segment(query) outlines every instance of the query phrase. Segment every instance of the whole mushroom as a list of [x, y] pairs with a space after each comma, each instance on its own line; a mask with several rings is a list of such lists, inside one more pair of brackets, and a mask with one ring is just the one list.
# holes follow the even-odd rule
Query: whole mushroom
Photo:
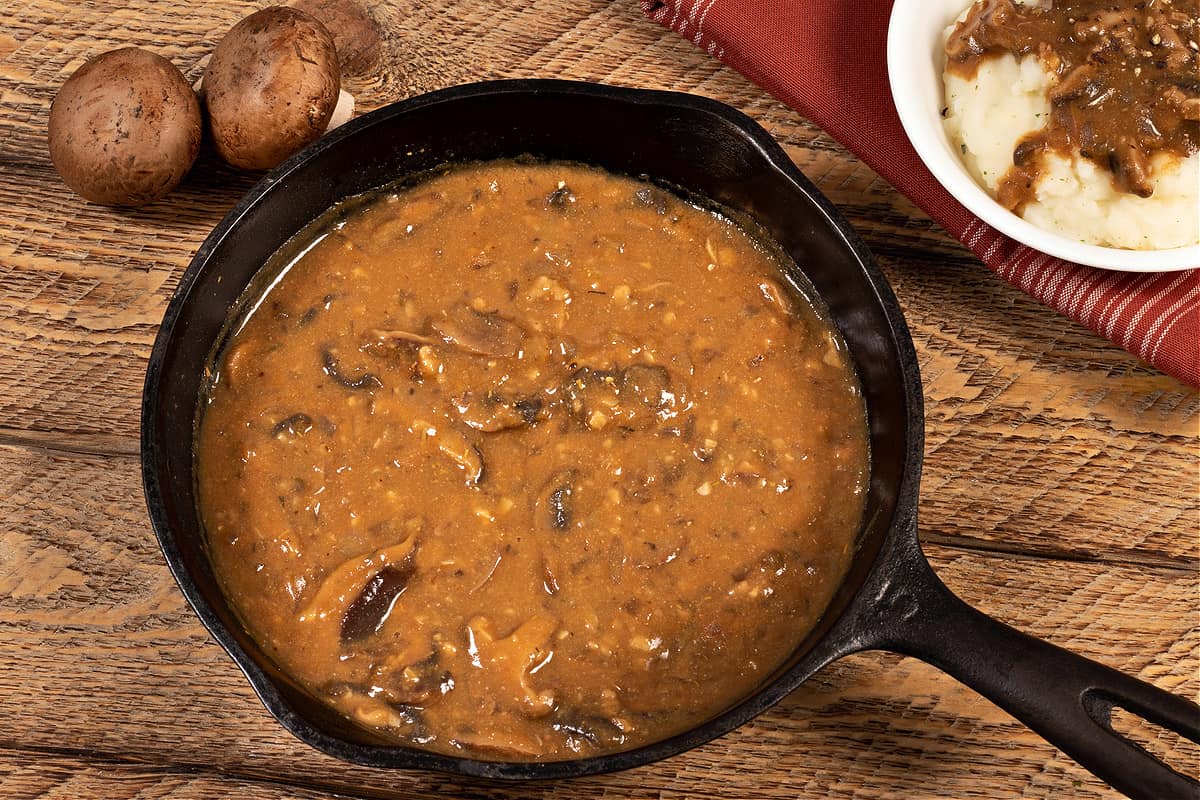
[[201, 89], [214, 145], [222, 158], [235, 167], [260, 170], [273, 167], [324, 133], [338, 101], [340, 82], [337, 54], [332, 36], [322, 24], [301, 11], [276, 5], [257, 12], [237, 23], [218, 44], [203, 75]]
[[196, 159], [201, 142], [202, 122], [196, 95], [176, 67], [159, 55], [133, 47], [109, 51], [86, 62], [62, 85], [51, 106], [48, 137], [51, 160], [66, 184], [87, 200], [105, 205], [136, 206], [157, 200], [180, 183]]
[[338, 56], [340, 72], [343, 83], [349, 78], [370, 76], [378, 69], [383, 57], [383, 35], [379, 25], [373, 18], [361, 0], [295, 0], [291, 6], [319, 20], [330, 32], [333, 37]]

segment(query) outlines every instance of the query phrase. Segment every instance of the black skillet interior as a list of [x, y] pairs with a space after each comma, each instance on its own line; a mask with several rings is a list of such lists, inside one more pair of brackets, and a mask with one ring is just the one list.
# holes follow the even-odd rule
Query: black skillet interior
[[[303, 741], [343, 759], [376, 766], [429, 768], [489, 777], [550, 778], [622, 769], [662, 758], [719, 736], [765, 709], [834, 657], [853, 648], [854, 628], [838, 622], [894, 530], [916, 530], [897, 521], [914, 520], [923, 431], [920, 385], [912, 343], [890, 288], [856, 235], [762, 128], [740, 113], [717, 102], [682, 94], [625, 89], [562, 81], [503, 81], [452, 88], [390, 106], [351, 122], [270, 173], [225, 218], [200, 248], [167, 310], [148, 368], [142, 414], [143, 477], [150, 515], [171, 570], [204, 624], [239, 664], [271, 713]], [[873, 460], [867, 515], [853, 569], [823, 620], [764, 690], [692, 731], [634, 751], [575, 761], [539, 764], [481, 762], [381, 744], [378, 738], [332, 713], [277, 670], [240, 628], [210, 570], [193, 496], [192, 427], [205, 363], [237, 298], [267, 257], [302, 227], [339, 200], [447, 162], [523, 156], [580, 161], [683, 188], [753, 217], [787, 250], [820, 295], [853, 354], [868, 404]]]

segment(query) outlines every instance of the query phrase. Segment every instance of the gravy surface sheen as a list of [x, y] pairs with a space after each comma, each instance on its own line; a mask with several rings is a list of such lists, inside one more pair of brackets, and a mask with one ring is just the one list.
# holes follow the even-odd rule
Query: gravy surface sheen
[[738, 226], [651, 185], [573, 164], [508, 162], [468, 165], [333, 210], [300, 235], [305, 246], [266, 265], [274, 281], [256, 294], [214, 368], [198, 431], [198, 492], [214, 567], [247, 629], [282, 668], [345, 715], [395, 741], [488, 760], [554, 760], [624, 750], [686, 730], [757, 689], [813, 627], [846, 573], [861, 518], [868, 468], [865, 411], [853, 371], [831, 326], [782, 281], [779, 261]]

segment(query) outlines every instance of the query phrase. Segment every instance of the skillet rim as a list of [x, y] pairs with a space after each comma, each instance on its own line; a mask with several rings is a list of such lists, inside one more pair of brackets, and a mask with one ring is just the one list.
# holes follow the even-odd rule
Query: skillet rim
[[[775, 140], [750, 117], [724, 103], [698, 95], [556, 79], [510, 79], [458, 85], [390, 104], [344, 124], [269, 172], [237, 202], [206, 238], [184, 272], [164, 314], [147, 366], [141, 410], [141, 446], [143, 489], [151, 523], [172, 575], [203, 625], [240, 668], [265, 707], [289, 732], [314, 748], [345, 761], [372, 767], [426, 769], [474, 777], [520, 780], [576, 777], [626, 769], [665, 759], [728, 733], [772, 706], [825, 665], [856, 649], [864, 626], [855, 612], [862, 604], [855, 602], [869, 576], [887, 566], [879, 561], [884, 545], [896, 537], [915, 536], [916, 507], [924, 438], [923, 401], [915, 347], [893, 291], [864, 242], [830, 202], [795, 166]], [[888, 325], [888, 340], [903, 380], [905, 450], [892, 520], [870, 541], [861, 541], [843, 587], [857, 574], [859, 585], [852, 587], [839, 614], [819, 640], [777, 677], [737, 704], [687, 731], [627, 751], [562, 761], [528, 762], [485, 761], [451, 756], [403, 746], [360, 744], [325, 733], [295, 709], [272, 679], [213, 610], [187, 566], [163, 507], [164, 486], [158, 472], [163, 448], [155, 423], [160, 412], [163, 363], [198, 280], [225, 237], [278, 191], [283, 191], [290, 177], [317, 156], [371, 127], [434, 105], [505, 94], [542, 96], [565, 95], [714, 116], [730, 124], [778, 178], [811, 203], [860, 267]]]

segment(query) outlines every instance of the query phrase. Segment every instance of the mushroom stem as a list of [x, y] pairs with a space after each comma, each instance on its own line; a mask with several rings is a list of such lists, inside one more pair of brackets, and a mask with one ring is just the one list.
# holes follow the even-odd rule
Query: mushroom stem
[[353, 95], [341, 88], [335, 107], [325, 131], [328, 132], [349, 121], [354, 116], [355, 102]]

